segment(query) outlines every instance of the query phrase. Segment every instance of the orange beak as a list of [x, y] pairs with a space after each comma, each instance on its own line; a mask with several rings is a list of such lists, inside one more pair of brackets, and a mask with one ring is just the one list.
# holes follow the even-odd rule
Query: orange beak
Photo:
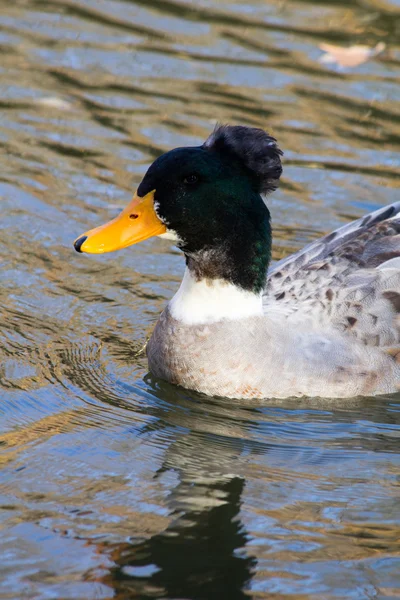
[[88, 231], [74, 241], [74, 248], [79, 252], [94, 253], [103, 253], [118, 250], [140, 242], [151, 237], [159, 235], [167, 231], [166, 227], [157, 216], [154, 207], [154, 199], [155, 189], [143, 197], [139, 197], [136, 193], [128, 206], [114, 219], [103, 225]]

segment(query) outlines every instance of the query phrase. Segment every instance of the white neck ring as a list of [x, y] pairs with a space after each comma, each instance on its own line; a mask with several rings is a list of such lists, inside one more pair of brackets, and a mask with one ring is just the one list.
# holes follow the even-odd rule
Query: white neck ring
[[220, 279], [210, 280], [196, 280], [187, 268], [186, 269], [180, 288], [169, 303], [169, 309], [173, 318], [186, 324], [193, 325], [210, 323], [222, 320], [239, 320], [250, 317], [263, 315], [262, 302], [262, 293], [258, 294], [244, 290], [239, 287]]

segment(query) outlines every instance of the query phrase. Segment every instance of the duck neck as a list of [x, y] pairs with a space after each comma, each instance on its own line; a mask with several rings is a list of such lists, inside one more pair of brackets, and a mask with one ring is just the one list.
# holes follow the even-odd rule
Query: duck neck
[[231, 212], [218, 222], [220, 227], [216, 226], [214, 221], [210, 219], [210, 229], [215, 232], [212, 248], [198, 237], [187, 244], [183, 242], [177, 245], [184, 251], [186, 261], [186, 270], [181, 286], [169, 305], [173, 317], [187, 323], [208, 323], [224, 319], [237, 320], [249, 317], [262, 315], [262, 294], [265, 287], [268, 267], [271, 251], [271, 229], [269, 211], [260, 196], [253, 198], [250, 206], [244, 214], [234, 206]]
[[262, 296], [265, 285], [270, 254], [271, 244], [269, 221], [268, 227], [259, 241], [253, 239], [251, 244], [246, 238], [241, 245], [235, 244], [233, 250], [227, 243], [219, 248], [199, 251], [194, 253], [185, 253], [186, 259], [186, 268], [183, 280], [178, 291], [169, 304], [170, 312], [174, 318], [187, 324], [196, 324], [216, 322], [223, 319], [236, 320], [263, 315]]
[[[247, 208], [247, 212], [242, 215], [235, 205], [229, 214], [225, 214], [219, 221], [216, 217], [210, 220], [210, 231], [215, 233], [210, 247], [209, 239], [198, 238], [188, 243], [184, 242], [177, 244], [185, 254], [187, 268], [195, 281], [207, 280], [211, 283], [218, 280], [231, 284], [240, 289], [258, 295], [265, 287], [268, 267], [271, 255], [272, 236], [269, 211], [260, 196], [256, 195], [252, 200], [251, 209]], [[215, 221], [219, 222], [219, 228], [215, 225]]]

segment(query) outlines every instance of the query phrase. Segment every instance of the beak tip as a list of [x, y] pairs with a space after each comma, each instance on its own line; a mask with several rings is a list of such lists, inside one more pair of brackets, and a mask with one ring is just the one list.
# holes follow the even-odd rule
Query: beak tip
[[87, 239], [87, 236], [84, 235], [80, 237], [74, 242], [74, 247], [77, 252], [82, 253], [82, 249], [81, 248], [84, 243]]

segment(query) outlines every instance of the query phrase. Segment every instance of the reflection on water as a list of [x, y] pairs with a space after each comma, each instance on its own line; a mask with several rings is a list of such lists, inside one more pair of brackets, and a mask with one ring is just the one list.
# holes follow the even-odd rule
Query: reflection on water
[[[70, 247], [76, 234], [111, 218], [126, 203], [148, 165], [158, 154], [174, 146], [201, 143], [218, 120], [267, 127], [285, 150], [285, 176], [280, 190], [269, 200], [274, 226], [274, 258], [279, 258], [333, 228], [398, 197], [400, 64], [398, 0], [365, 0], [361, 2], [205, 0], [195, 3], [185, 0], [22, 0], [0, 3], [0, 145], [0, 254], [1, 258], [0, 315], [1, 465], [0, 478], [0, 598], [168, 598], [172, 599], [307, 598], [398, 598], [400, 565], [399, 464], [399, 398], [358, 398], [351, 402], [285, 401], [251, 405], [206, 398], [153, 380], [139, 350], [180, 279], [183, 260], [166, 241], [152, 240], [114, 255], [81, 258]], [[386, 44], [384, 52], [352, 69], [320, 62], [324, 43], [348, 46]]]
[[[110, 570], [103, 581], [113, 587], [117, 594], [127, 594], [138, 595], [142, 598], [167, 597], [186, 597], [189, 591], [191, 597], [215, 599], [226, 598], [238, 599], [247, 597], [246, 590], [256, 563], [255, 558], [246, 556], [243, 547], [248, 540], [238, 516], [240, 509], [243, 480], [233, 476], [229, 481], [218, 481], [206, 480], [203, 484], [183, 483], [178, 486], [179, 490], [177, 495], [188, 493], [183, 488], [198, 487], [198, 498], [201, 504], [193, 509], [187, 509], [184, 518], [177, 518], [165, 532], [158, 534], [143, 542], [121, 544], [112, 549], [112, 558], [116, 566]], [[204, 495], [209, 499], [207, 508], [204, 507]]]

